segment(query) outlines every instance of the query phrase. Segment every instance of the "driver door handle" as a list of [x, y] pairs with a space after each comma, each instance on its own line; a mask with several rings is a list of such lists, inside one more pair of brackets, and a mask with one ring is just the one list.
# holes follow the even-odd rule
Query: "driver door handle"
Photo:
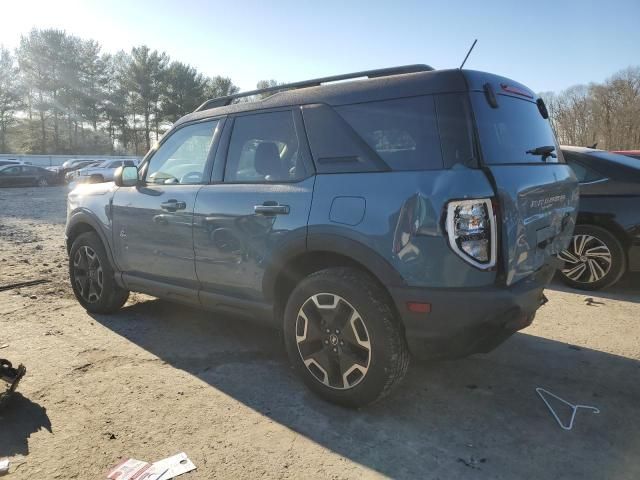
[[254, 212], [259, 215], [268, 215], [266, 216], [275, 215], [284, 215], [289, 214], [290, 209], [288, 205], [283, 205], [269, 202], [265, 202], [263, 205], [254, 205]]
[[174, 212], [178, 210], [182, 210], [186, 209], [186, 202], [182, 201], [178, 201], [174, 199], [171, 199], [167, 201], [160, 204], [162, 209], [170, 212]]

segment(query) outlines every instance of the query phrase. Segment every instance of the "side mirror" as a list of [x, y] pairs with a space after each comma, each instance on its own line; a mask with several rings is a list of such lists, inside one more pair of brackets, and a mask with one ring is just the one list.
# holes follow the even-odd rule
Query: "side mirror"
[[138, 185], [139, 181], [138, 176], [138, 171], [137, 167], [133, 166], [122, 166], [118, 167], [114, 173], [114, 180], [115, 184], [119, 187], [129, 187]]

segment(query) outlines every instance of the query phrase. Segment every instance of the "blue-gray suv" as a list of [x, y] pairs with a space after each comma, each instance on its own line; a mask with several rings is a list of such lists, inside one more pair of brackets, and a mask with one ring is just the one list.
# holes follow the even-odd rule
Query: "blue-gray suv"
[[544, 103], [530, 89], [505, 77], [469, 70], [435, 70], [425, 65], [413, 65], [312, 80], [211, 100], [177, 122], [139, 165], [120, 168], [111, 183], [79, 186], [69, 194], [66, 232], [71, 283], [78, 300], [90, 313], [115, 313], [134, 291], [265, 322], [282, 330], [290, 360], [308, 387], [326, 399], [347, 406], [362, 406], [385, 396], [406, 373], [410, 355], [431, 358], [453, 357], [489, 351], [516, 331], [529, 325], [545, 298], [543, 292], [556, 269], [556, 255], [567, 247], [575, 224], [578, 190], [576, 178], [558, 150]]

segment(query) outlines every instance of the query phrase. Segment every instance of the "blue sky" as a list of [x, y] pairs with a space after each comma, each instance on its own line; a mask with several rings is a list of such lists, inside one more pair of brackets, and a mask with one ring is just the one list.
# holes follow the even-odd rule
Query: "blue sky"
[[18, 43], [19, 36], [33, 28], [56, 27], [84, 38], [92, 38], [101, 42], [104, 51], [111, 52], [141, 44], [165, 51], [173, 58], [193, 65], [205, 74], [230, 76], [243, 90], [252, 89], [260, 78], [291, 81], [366, 69], [414, 63], [427, 63], [437, 68], [458, 67], [474, 38], [480, 39], [465, 67], [501, 74], [522, 82], [537, 91], [560, 90], [579, 83], [599, 82], [628, 65], [640, 65], [640, 0], [580, 1], [569, 0], [516, 2], [486, 0], [437, 2], [423, 1], [272, 0], [268, 1], [146, 0], [3, 0], [0, 10], [0, 44], [13, 49]]

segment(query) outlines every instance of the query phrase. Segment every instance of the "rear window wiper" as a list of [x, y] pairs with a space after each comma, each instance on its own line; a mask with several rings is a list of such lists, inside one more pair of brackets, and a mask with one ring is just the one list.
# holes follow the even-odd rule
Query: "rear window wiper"
[[552, 153], [556, 150], [555, 146], [542, 146], [526, 151], [526, 154], [529, 154], [538, 156], [542, 156], [542, 161], [546, 161], [547, 157], [557, 158], [556, 154]]

